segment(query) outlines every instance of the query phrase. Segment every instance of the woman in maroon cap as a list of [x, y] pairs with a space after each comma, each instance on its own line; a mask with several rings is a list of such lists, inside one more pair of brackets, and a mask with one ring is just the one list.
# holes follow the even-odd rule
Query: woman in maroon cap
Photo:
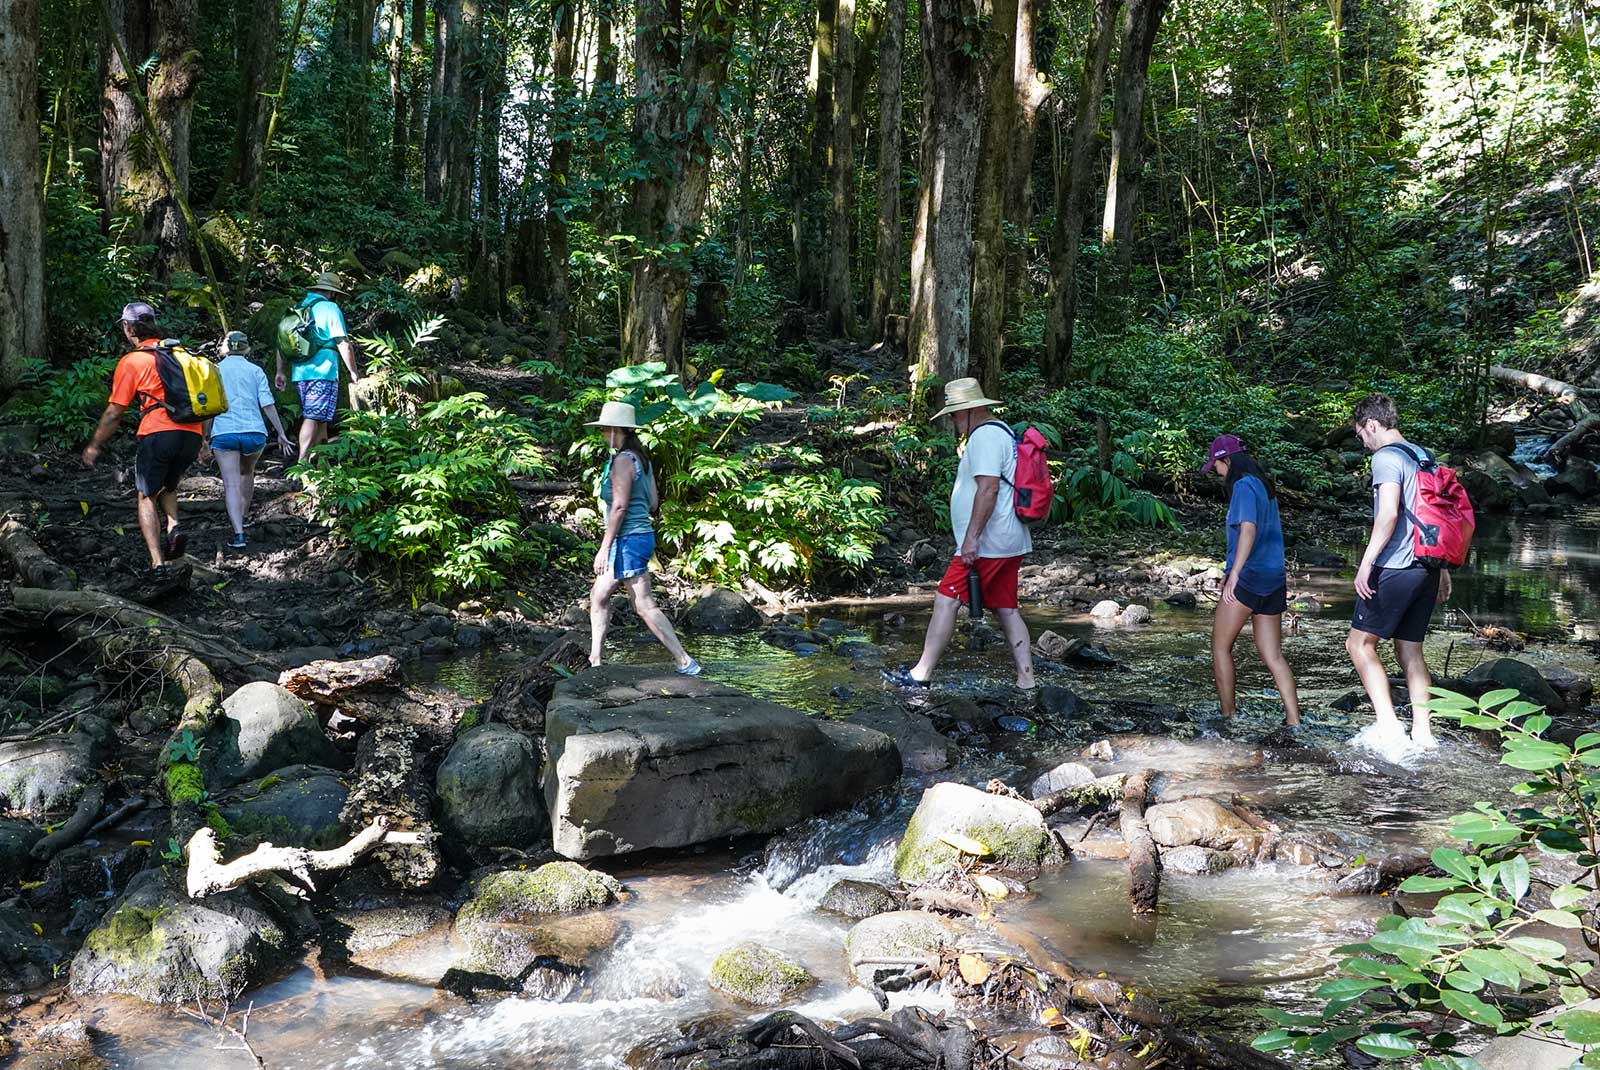
[[1227, 521], [1227, 553], [1226, 574], [1214, 620], [1212, 638], [1212, 667], [1222, 715], [1229, 718], [1236, 712], [1235, 669], [1232, 648], [1246, 622], [1250, 622], [1256, 649], [1271, 673], [1284, 702], [1287, 725], [1299, 724], [1299, 705], [1294, 677], [1282, 649], [1282, 616], [1287, 606], [1284, 542], [1275, 489], [1260, 465], [1249, 455], [1238, 436], [1224, 434], [1213, 440], [1208, 451], [1208, 461], [1201, 471], [1219, 473], [1225, 480], [1230, 499]]

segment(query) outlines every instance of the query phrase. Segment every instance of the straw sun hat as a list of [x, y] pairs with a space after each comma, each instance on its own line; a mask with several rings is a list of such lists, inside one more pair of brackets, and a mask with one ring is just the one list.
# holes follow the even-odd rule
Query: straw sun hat
[[596, 426], [604, 428], [637, 429], [636, 415], [634, 406], [625, 402], [609, 401], [604, 404], [600, 416], [597, 420], [587, 422], [585, 426]]
[[982, 407], [992, 407], [1000, 404], [998, 401], [985, 397], [978, 379], [969, 377], [952, 380], [945, 386], [945, 406], [931, 418], [937, 419], [953, 412]]

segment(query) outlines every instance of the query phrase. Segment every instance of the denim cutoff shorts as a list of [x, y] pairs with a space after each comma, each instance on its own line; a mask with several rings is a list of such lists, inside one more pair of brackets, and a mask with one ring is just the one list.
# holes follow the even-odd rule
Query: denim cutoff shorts
[[615, 579], [623, 580], [644, 574], [648, 571], [649, 562], [655, 551], [656, 541], [653, 533], [618, 536], [614, 541], [610, 558], [612, 573]]
[[267, 439], [265, 433], [250, 433], [226, 433], [213, 436], [210, 443], [213, 452], [239, 452], [247, 457], [264, 451]]

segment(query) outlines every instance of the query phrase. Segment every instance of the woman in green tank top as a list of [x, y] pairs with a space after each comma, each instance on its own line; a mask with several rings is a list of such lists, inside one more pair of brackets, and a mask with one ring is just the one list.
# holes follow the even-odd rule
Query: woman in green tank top
[[684, 675], [700, 675], [701, 665], [684, 651], [669, 620], [652, 596], [648, 565], [655, 548], [653, 517], [660, 505], [651, 458], [638, 438], [635, 409], [624, 402], [606, 402], [599, 419], [587, 425], [599, 427], [611, 451], [602, 480], [600, 498], [605, 511], [605, 531], [594, 561], [595, 580], [590, 599], [591, 633], [590, 665], [602, 664], [604, 642], [610, 619], [610, 599], [620, 585], [627, 587], [637, 614], [674, 658], [675, 671]]

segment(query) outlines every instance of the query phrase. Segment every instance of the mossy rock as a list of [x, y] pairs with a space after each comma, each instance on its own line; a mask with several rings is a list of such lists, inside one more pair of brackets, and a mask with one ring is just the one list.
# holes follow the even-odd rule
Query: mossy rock
[[440, 298], [446, 295], [450, 288], [450, 278], [445, 269], [437, 264], [426, 264], [409, 275], [404, 282], [404, 288], [416, 296], [424, 298]]
[[1043, 867], [1063, 861], [1065, 856], [1037, 809], [1021, 800], [991, 794], [963, 785], [947, 782], [928, 788], [911, 818], [895, 858], [895, 874], [907, 882], [927, 881], [959, 865], [963, 855], [943, 838], [947, 835], [971, 838], [989, 849], [984, 861], [1005, 870], [1024, 875], [1036, 874]]
[[470, 918], [491, 921], [513, 921], [540, 915], [564, 914], [606, 906], [617, 901], [622, 893], [622, 885], [609, 875], [588, 869], [571, 861], [549, 862], [532, 871], [510, 870], [490, 874], [479, 881], [472, 897], [461, 909], [457, 922]]
[[456, 917], [455, 934], [464, 951], [461, 965], [468, 970], [493, 974], [508, 980], [520, 980], [537, 959], [553, 959], [571, 967], [581, 967], [593, 956], [608, 947], [621, 935], [621, 923], [613, 912], [597, 909], [615, 903], [623, 888], [609, 876], [566, 861], [549, 863], [533, 871], [502, 871], [483, 878]]
[[710, 973], [710, 984], [712, 988], [741, 1002], [757, 1006], [775, 1006], [786, 1002], [816, 983], [816, 978], [800, 964], [779, 951], [754, 943], [743, 943], [723, 951], [713, 962]]
[[221, 811], [237, 840], [231, 847], [244, 850], [265, 841], [276, 845], [328, 849], [342, 844], [346, 840], [339, 817], [348, 798], [348, 789], [333, 770], [300, 764], [280, 770], [254, 782], [248, 782], [227, 793], [221, 805]]
[[379, 266], [381, 271], [405, 278], [413, 275], [422, 268], [422, 264], [416, 258], [398, 249], [394, 249], [386, 253], [380, 261]]

